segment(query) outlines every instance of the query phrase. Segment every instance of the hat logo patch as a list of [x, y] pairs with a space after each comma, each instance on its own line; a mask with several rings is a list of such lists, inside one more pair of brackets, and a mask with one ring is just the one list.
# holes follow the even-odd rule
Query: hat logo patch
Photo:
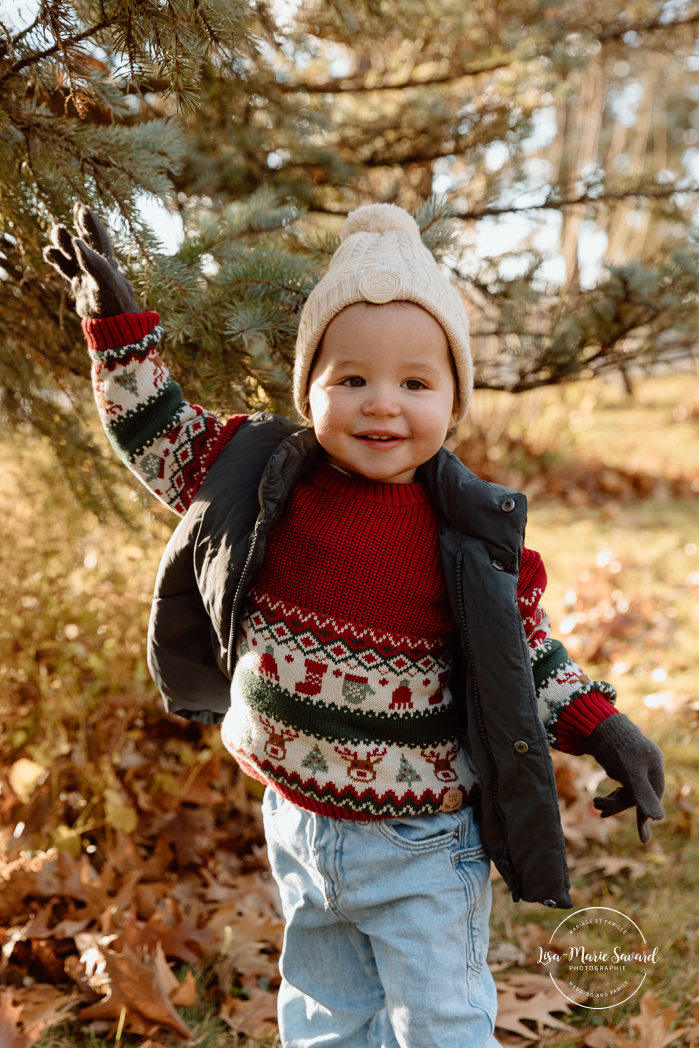
[[358, 284], [359, 290], [365, 300], [374, 303], [386, 303], [396, 298], [401, 289], [401, 278], [395, 273], [388, 270], [371, 270], [361, 275]]

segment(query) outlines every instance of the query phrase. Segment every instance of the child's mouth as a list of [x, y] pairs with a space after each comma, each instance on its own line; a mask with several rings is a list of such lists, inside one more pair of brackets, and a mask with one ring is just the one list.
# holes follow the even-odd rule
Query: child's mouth
[[355, 438], [366, 445], [378, 450], [387, 450], [402, 443], [407, 438], [394, 434], [370, 433], [368, 434], [354, 434]]

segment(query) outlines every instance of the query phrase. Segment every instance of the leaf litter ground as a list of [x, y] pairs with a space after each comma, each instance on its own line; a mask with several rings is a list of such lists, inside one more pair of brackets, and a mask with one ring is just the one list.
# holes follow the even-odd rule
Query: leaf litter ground
[[[163, 715], [145, 667], [143, 642], [155, 568], [170, 525], [157, 506], [143, 511], [143, 532], [129, 535], [68, 504], [45, 447], [4, 442], [2, 461], [6, 540], [0, 553], [3, 600], [0, 609], [0, 715], [5, 730], [0, 740], [0, 982], [0, 1048], [117, 1042], [150, 1048], [186, 1043], [273, 1042], [283, 929], [278, 894], [267, 867], [257, 785], [242, 778], [222, 749], [217, 730]], [[490, 963], [499, 987], [499, 1039], [507, 1045], [547, 1044], [654, 1048], [699, 1042], [698, 920], [699, 856], [695, 834], [699, 695], [696, 596], [699, 591], [695, 497], [666, 497], [600, 500], [598, 484], [593, 498], [552, 499], [533, 509], [528, 542], [544, 553], [550, 576], [546, 605], [558, 630], [577, 657], [619, 688], [619, 705], [663, 745], [668, 761], [667, 821], [656, 828], [649, 849], [636, 842], [631, 818], [601, 821], [590, 804], [595, 791], [612, 789], [592, 760], [553, 754], [576, 905], [613, 905], [632, 917], [663, 945], [662, 960], [647, 996], [594, 1017], [565, 1000], [534, 961], [559, 917], [527, 904], [513, 906], [501, 881], [495, 879]], [[699, 423], [684, 411], [684, 440], [699, 450]], [[667, 414], [667, 382], [656, 398]], [[600, 426], [611, 426], [600, 407]]]

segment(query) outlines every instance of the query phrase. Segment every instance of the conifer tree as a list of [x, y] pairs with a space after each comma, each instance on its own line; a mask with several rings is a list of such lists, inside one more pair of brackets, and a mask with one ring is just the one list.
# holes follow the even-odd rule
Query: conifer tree
[[[276, 6], [239, 0], [100, 0], [98, 4], [42, 0], [29, 27], [0, 26], [0, 412], [5, 422], [31, 426], [51, 439], [72, 485], [100, 509], [111, 497], [110, 468], [94, 426], [82, 336], [63, 285], [40, 258], [51, 221], [68, 221], [76, 197], [96, 208], [115, 233], [117, 252], [145, 308], [159, 309], [166, 323], [165, 353], [188, 396], [224, 413], [263, 406], [285, 411], [299, 309], [333, 250], [343, 215], [354, 206], [385, 199], [416, 212], [426, 241], [442, 257], [470, 303], [478, 385], [520, 390], [688, 351], [696, 339], [699, 260], [692, 222], [696, 187], [685, 166], [699, 137], [699, 60], [694, 53], [699, 15], [693, 7], [619, 0], [603, 5], [527, 0], [358, 0], [308, 0], [282, 16]], [[518, 213], [530, 218], [560, 215], [560, 252], [548, 262], [533, 233], [519, 252], [492, 259], [474, 251], [475, 223]], [[180, 212], [187, 234], [177, 254], [165, 255], [147, 223], [147, 201], [158, 198]], [[596, 228], [608, 233], [607, 266], [593, 285], [581, 279], [577, 256], [581, 233]], [[553, 128], [550, 143], [540, 137], [542, 120]]]

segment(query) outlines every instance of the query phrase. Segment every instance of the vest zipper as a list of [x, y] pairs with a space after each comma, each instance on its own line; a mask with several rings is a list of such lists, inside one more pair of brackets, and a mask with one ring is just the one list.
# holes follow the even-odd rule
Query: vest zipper
[[[506, 821], [498, 800], [497, 793], [499, 781], [499, 775], [491, 746], [484, 727], [483, 717], [473, 652], [468, 632], [462, 581], [462, 552], [458, 549], [456, 557], [456, 580], [458, 605], [469, 665], [473, 678], [474, 699], [477, 725], [484, 746], [491, 761], [494, 771], [492, 794], [493, 805], [503, 830], [504, 840], [502, 857], [499, 863], [495, 863], [499, 870], [501, 865], [507, 865], [511, 870], [511, 866], [506, 831]], [[513, 896], [518, 893], [514, 891]]]
[[255, 552], [257, 547], [262, 521], [258, 521], [255, 527], [245, 563], [243, 568], [232, 604], [227, 661], [227, 666], [231, 681], [233, 674], [233, 659], [234, 655], [237, 609]]

